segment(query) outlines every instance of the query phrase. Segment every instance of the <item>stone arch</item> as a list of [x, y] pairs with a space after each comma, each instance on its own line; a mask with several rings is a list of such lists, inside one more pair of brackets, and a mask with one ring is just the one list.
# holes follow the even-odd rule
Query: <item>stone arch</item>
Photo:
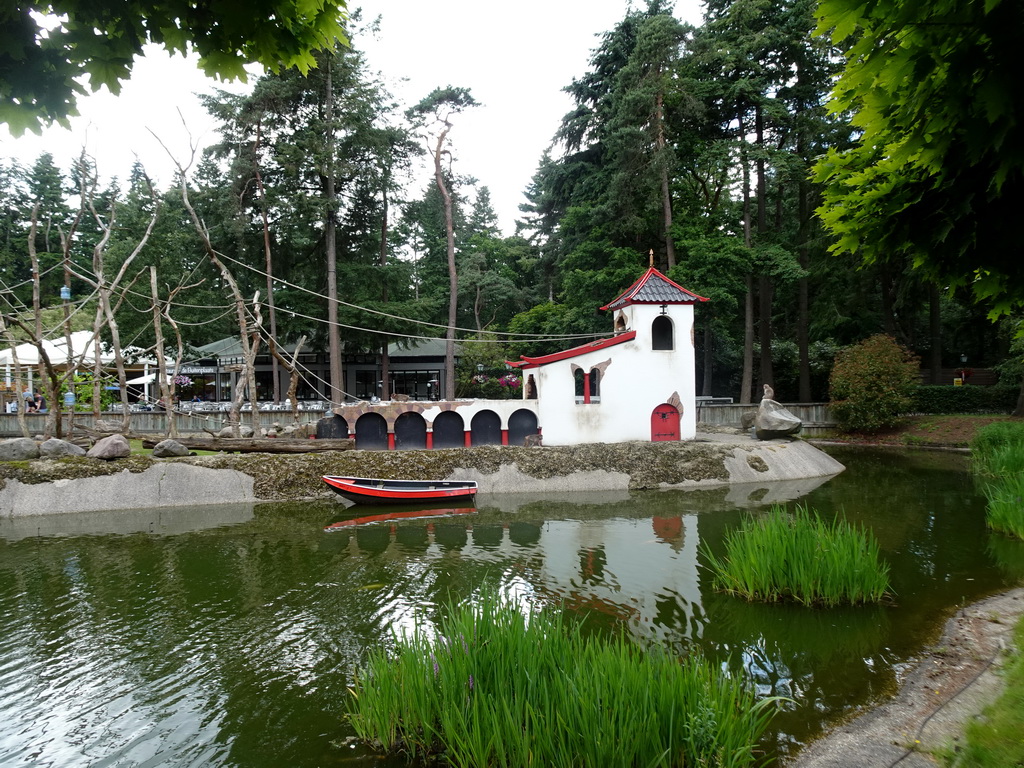
[[386, 420], [382, 415], [375, 413], [365, 413], [358, 418], [355, 425], [356, 448], [362, 450], [376, 450], [388, 448], [388, 425]]
[[471, 445], [475, 446], [488, 445], [501, 445], [501, 420], [496, 412], [489, 410], [480, 410], [471, 420]]
[[508, 425], [509, 445], [522, 446], [527, 435], [537, 435], [538, 423], [536, 414], [531, 410], [525, 408], [517, 410], [510, 415]]
[[426, 449], [426, 422], [421, 414], [409, 411], [401, 414], [396, 418], [394, 428], [396, 449]]
[[317, 439], [344, 439], [349, 437], [349, 429], [348, 424], [345, 418], [339, 415], [335, 415], [332, 417], [324, 417], [317, 422], [316, 435]]
[[659, 315], [654, 318], [651, 329], [652, 335], [652, 350], [670, 350], [674, 349], [674, 330], [672, 320], [666, 315]]
[[443, 411], [434, 418], [432, 425], [433, 438], [432, 444], [434, 448], [459, 448], [465, 446], [465, 424], [462, 416], [453, 411]]

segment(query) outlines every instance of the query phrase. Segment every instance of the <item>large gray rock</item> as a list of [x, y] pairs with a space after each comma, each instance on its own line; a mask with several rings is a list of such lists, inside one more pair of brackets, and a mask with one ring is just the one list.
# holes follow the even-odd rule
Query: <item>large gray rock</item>
[[35, 440], [25, 437], [2, 440], [0, 440], [0, 461], [23, 461], [36, 459], [40, 456], [39, 446]]
[[131, 453], [130, 445], [128, 439], [122, 435], [116, 434], [99, 439], [94, 445], [86, 454], [87, 457], [105, 460], [111, 460], [128, 457]]
[[796, 434], [802, 429], [802, 421], [777, 402], [766, 398], [761, 401], [754, 423], [755, 434], [758, 439], [767, 440], [788, 437]]
[[152, 456], [156, 458], [162, 458], [187, 456], [191, 453], [188, 448], [179, 442], [173, 439], [165, 439], [155, 445], [152, 451]]
[[94, 428], [95, 431], [106, 433], [117, 433], [121, 431], [121, 422], [107, 419], [101, 419], [95, 423]]
[[39, 456], [45, 458], [55, 458], [67, 456], [84, 456], [86, 453], [86, 449], [73, 443], [60, 439], [54, 438], [50, 438], [39, 445]]

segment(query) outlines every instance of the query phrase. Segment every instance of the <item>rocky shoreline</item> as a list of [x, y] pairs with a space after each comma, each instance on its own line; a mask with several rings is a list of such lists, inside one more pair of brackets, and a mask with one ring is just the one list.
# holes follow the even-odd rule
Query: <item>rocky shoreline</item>
[[594, 444], [570, 447], [487, 447], [425, 451], [349, 451], [303, 454], [223, 454], [162, 459], [140, 454], [105, 462], [80, 455], [41, 460], [0, 462], [0, 517], [147, 507], [306, 499], [330, 495], [320, 478], [326, 474], [392, 478], [476, 480], [482, 493], [591, 491], [718, 486], [828, 477], [842, 471], [844, 466], [813, 446], [801, 440], [758, 441], [745, 434], [707, 434], [688, 442]]

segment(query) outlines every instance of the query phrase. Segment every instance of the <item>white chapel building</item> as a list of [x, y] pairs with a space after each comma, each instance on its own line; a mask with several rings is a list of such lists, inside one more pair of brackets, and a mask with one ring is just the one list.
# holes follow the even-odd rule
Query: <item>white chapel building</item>
[[522, 370], [524, 399], [536, 399], [538, 423], [542, 425], [544, 445], [572, 445], [607, 442], [687, 440], [696, 437], [694, 303], [708, 300], [683, 288], [651, 266], [641, 278], [602, 309], [613, 312], [614, 336], [553, 354], [524, 358], [514, 364]]

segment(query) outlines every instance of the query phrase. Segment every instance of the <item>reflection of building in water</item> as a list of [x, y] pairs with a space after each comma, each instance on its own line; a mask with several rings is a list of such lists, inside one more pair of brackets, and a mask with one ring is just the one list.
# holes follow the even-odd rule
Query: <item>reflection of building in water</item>
[[542, 522], [481, 523], [455, 519], [412, 525], [375, 525], [353, 531], [348, 545], [352, 551], [402, 559], [412, 556], [419, 561], [435, 561], [455, 555], [461, 559], [516, 570], [522, 582], [541, 594], [557, 599], [582, 612], [599, 612], [624, 621], [639, 638], [677, 639], [701, 637], [704, 624], [697, 560], [699, 540], [697, 514], [635, 519], [562, 520]]

